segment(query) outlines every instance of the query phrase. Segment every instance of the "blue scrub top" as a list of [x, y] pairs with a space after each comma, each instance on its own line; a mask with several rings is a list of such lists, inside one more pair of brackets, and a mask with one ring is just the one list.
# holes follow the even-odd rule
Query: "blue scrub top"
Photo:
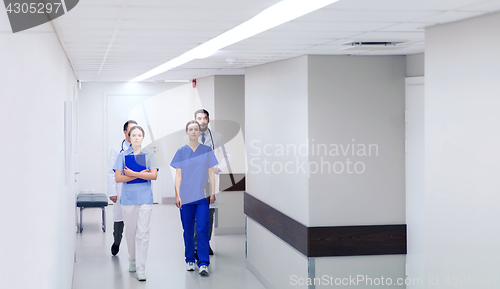
[[[147, 180], [146, 182], [129, 184], [127, 182], [123, 183], [121, 195], [120, 200], [120, 204], [125, 205], [132, 205], [149, 204], [153, 203], [153, 198], [151, 184], [151, 180]], [[133, 149], [131, 146], [125, 151], [121, 152], [117, 159], [113, 168], [114, 172], [118, 170], [123, 172], [125, 168], [125, 156], [134, 154]], [[146, 154], [146, 165], [147, 169], [152, 169], [156, 168], [158, 171], [158, 167], [154, 155], [151, 151], [145, 149], [141, 149], [141, 154]]]
[[182, 171], [182, 179], [179, 194], [183, 204], [191, 203], [205, 198], [204, 184], [208, 182], [208, 169], [218, 164], [218, 162], [211, 148], [206, 145], [200, 144], [194, 152], [187, 144], [178, 149], [172, 160], [170, 165], [175, 168], [180, 168]]

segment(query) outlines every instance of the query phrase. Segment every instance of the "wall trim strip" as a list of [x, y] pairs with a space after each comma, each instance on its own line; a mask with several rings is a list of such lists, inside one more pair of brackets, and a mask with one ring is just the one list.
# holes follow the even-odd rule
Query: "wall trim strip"
[[349, 256], [372, 255], [380, 255], [403, 254], [407, 254], [407, 247], [406, 224], [369, 225], [349, 226], [307, 227], [247, 193], [245, 191], [244, 198], [244, 213], [258, 223], [267, 229], [303, 254], [307, 257]]
[[[245, 191], [246, 189], [245, 178], [245, 174], [230, 174], [222, 173], [218, 176], [220, 176], [219, 191]], [[234, 184], [232, 183], [235, 182]]]

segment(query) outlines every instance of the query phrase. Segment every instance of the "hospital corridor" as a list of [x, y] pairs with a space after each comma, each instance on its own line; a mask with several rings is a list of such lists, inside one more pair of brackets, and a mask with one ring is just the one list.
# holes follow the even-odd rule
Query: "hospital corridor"
[[[151, 233], [147, 267], [147, 282], [141, 283], [136, 280], [136, 273], [127, 272], [129, 264], [126, 243], [121, 244], [120, 252], [115, 256], [111, 255], [110, 248], [113, 241], [112, 230], [102, 231], [100, 226], [101, 218], [100, 209], [90, 209], [85, 212], [82, 234], [78, 235], [76, 239], [76, 257], [73, 289], [98, 288], [225, 288], [266, 288], [246, 269], [245, 260], [245, 235], [233, 235], [213, 236], [211, 244], [215, 252], [210, 261], [211, 276], [207, 278], [201, 276], [196, 272], [189, 272], [185, 270], [184, 261], [184, 247], [182, 239], [182, 227], [180, 222], [178, 209], [172, 204], [154, 204], [151, 223]], [[107, 228], [112, 228], [112, 219], [107, 219]], [[107, 207], [108, 215], [112, 208]]]
[[500, 0], [33, 0], [5, 0], [0, 17], [0, 289], [266, 289], [389, 288], [397, 289], [500, 288], [500, 177]]

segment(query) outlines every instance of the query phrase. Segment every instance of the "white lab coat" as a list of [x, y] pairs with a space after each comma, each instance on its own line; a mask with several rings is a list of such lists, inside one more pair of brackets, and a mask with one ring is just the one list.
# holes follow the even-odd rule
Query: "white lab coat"
[[130, 143], [125, 140], [119, 144], [113, 147], [110, 153], [108, 161], [107, 177], [108, 197], [118, 196], [117, 202], [113, 204], [113, 210], [114, 222], [118, 222], [123, 221], [122, 208], [120, 204], [120, 200], [122, 185], [122, 183], [116, 183], [115, 177], [115, 173], [113, 167], [115, 163], [118, 156], [122, 150], [126, 150], [130, 147]]

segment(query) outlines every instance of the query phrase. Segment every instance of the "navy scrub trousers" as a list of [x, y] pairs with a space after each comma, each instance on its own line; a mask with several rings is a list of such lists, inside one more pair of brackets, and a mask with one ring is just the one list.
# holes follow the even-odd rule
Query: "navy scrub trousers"
[[185, 248], [185, 262], [195, 262], [194, 249], [195, 251], [194, 236], [194, 230], [195, 216], [197, 221], [196, 229], [197, 233], [197, 241], [198, 267], [210, 264], [209, 257], [209, 240], [208, 236], [209, 226], [209, 206], [206, 201], [206, 199], [202, 199], [198, 201], [183, 205], [180, 211], [181, 220], [184, 232], [183, 233]]

